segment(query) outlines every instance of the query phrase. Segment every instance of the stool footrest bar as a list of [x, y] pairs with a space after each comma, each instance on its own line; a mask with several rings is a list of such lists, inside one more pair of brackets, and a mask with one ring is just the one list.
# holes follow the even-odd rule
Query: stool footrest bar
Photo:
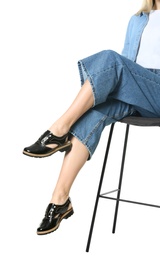
[[100, 195], [102, 196], [115, 192], [119, 191], [119, 189], [116, 189], [102, 194]]
[[151, 204], [140, 202], [128, 200], [123, 199], [119, 199], [112, 197], [110, 197], [106, 196], [108, 197], [101, 195], [100, 194], [100, 198], [111, 199], [111, 200], [115, 200], [118, 201], [116, 200], [123, 202], [131, 203], [136, 204], [147, 206], [153, 207], [160, 208], [160, 205]]

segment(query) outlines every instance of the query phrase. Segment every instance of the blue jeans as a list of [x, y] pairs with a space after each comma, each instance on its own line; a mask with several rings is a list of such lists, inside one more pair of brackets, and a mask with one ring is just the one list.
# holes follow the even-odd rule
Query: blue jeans
[[113, 51], [110, 50], [97, 53], [78, 62], [78, 63], [82, 86], [88, 78], [92, 88], [94, 99], [94, 106], [84, 114], [71, 128], [70, 133], [80, 140], [88, 149], [90, 157], [91, 158], [99, 142], [104, 127], [125, 117], [131, 115], [138, 113], [144, 117], [160, 117], [160, 70], [154, 69], [147, 69], [124, 57]]

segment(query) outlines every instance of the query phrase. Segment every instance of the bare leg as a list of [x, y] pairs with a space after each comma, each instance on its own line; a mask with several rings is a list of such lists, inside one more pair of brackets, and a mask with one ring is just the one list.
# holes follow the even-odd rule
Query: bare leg
[[[71, 187], [78, 173], [84, 164], [87, 160], [89, 155], [88, 149], [76, 138], [72, 137], [71, 141], [72, 143], [72, 147], [71, 151], [65, 154], [64, 160], [62, 164], [61, 170], [54, 190], [52, 196], [51, 200], [46, 210], [45, 215], [40, 225], [37, 230], [37, 235], [46, 234], [55, 231], [58, 227], [63, 218], [69, 218], [73, 213], [73, 209], [69, 199], [68, 199]], [[79, 93], [67, 111], [63, 114], [61, 118], [57, 120], [55, 124], [54, 123], [50, 129], [54, 135], [61, 136], [68, 132], [73, 123], [90, 108], [93, 106], [94, 99], [90, 84], [87, 80], [82, 87]]]
[[[78, 173], [88, 158], [89, 154], [87, 149], [77, 138], [73, 137], [71, 141], [72, 141], [72, 148], [70, 152], [65, 155], [58, 180], [56, 185], [51, 199], [51, 203], [62, 204], [66, 201], [69, 196], [70, 189]], [[57, 136], [61, 136], [67, 133], [72, 125], [89, 109], [93, 106], [94, 100], [92, 89], [89, 81], [87, 80], [82, 87], [79, 92], [77, 96], [71, 105], [65, 113], [51, 126], [49, 130]]]
[[88, 150], [77, 138], [73, 137], [72, 142], [73, 146], [70, 152], [65, 155], [64, 159], [56, 186], [53, 192], [53, 194], [50, 202], [45, 212], [45, 215], [40, 225], [37, 229], [37, 233], [38, 235], [47, 234], [56, 230], [59, 226], [61, 221], [65, 218], [67, 218], [71, 216], [74, 212], [72, 206], [69, 199], [68, 200], [70, 190], [73, 183], [79, 171], [82, 167], [86, 161], [88, 157]]
[[58, 180], [51, 199], [51, 203], [54, 203], [59, 205], [64, 203], [67, 199], [69, 196], [70, 189], [78, 173], [87, 160], [89, 155], [87, 148], [76, 138], [74, 136], [72, 139], [72, 146], [73, 144], [71, 151], [67, 154], [65, 155]]
[[57, 136], [61, 136], [67, 133], [72, 125], [89, 109], [93, 106], [94, 102], [94, 99], [92, 89], [89, 81], [87, 79], [86, 81], [80, 90], [78, 94], [73, 102], [66, 112], [52, 125], [49, 129], [53, 134]]

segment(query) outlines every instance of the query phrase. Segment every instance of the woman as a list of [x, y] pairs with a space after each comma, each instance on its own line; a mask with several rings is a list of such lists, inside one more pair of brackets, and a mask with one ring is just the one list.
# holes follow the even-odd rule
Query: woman
[[159, 28], [160, 20], [160, 0], [145, 0], [140, 11], [130, 19], [127, 31], [126, 38], [122, 55], [120, 55], [113, 51], [103, 51], [95, 54], [78, 62], [82, 87], [76, 98], [66, 112], [31, 146], [24, 148], [23, 154], [34, 157], [45, 157], [53, 154], [58, 151], [66, 151], [59, 177], [44, 217], [37, 231], [39, 235], [46, 234], [55, 231], [59, 226], [62, 219], [70, 217], [73, 213], [73, 210], [69, 195], [70, 190], [75, 178], [80, 170], [87, 160], [91, 158], [97, 146], [104, 127], [125, 117], [131, 115], [139, 114], [146, 117], [160, 117], [160, 51], [158, 39], [160, 39], [160, 32]]

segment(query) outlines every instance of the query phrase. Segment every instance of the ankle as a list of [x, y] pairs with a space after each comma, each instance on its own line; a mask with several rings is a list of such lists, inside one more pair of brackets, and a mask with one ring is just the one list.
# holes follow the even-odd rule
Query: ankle
[[69, 197], [69, 195], [67, 194], [62, 194], [64, 195], [60, 194], [62, 195], [58, 194], [53, 194], [52, 198], [51, 199], [50, 203], [53, 203], [57, 205], [62, 205], [66, 202]]
[[57, 121], [57, 122], [54, 123], [49, 129], [54, 135], [59, 136], [59, 137], [64, 135], [68, 133], [69, 129], [70, 128], [66, 125], [62, 124], [61, 123]]

